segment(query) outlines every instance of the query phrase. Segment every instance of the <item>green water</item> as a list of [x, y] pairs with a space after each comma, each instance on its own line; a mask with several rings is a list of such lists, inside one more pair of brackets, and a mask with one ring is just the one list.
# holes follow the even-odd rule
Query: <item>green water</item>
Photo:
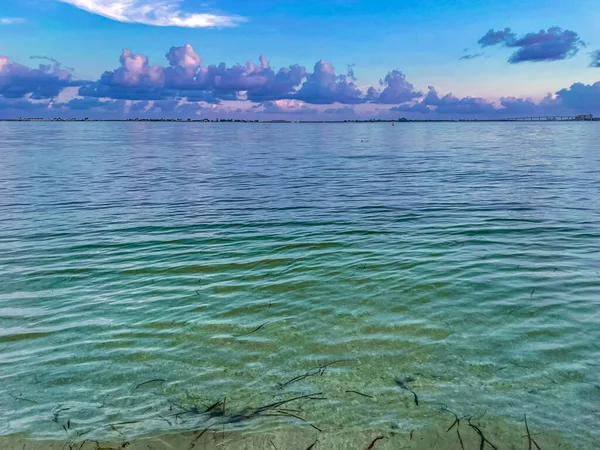
[[[314, 124], [0, 123], [0, 434], [24, 433], [36, 439], [64, 439], [67, 419], [71, 426], [67, 437], [118, 440], [218, 425], [232, 431], [315, 430], [297, 418], [272, 416], [234, 421], [235, 416], [295, 396], [321, 392], [324, 399], [293, 402], [287, 407], [325, 433], [368, 430], [404, 433], [429, 427], [447, 428], [457, 416], [481, 416], [477, 423], [498, 427], [522, 440], [524, 413], [541, 443], [556, 433], [579, 448], [594, 448], [600, 441], [600, 204], [600, 128], [593, 123], [507, 124]], [[225, 416], [196, 414], [226, 397]], [[310, 370], [337, 360], [323, 371]]]

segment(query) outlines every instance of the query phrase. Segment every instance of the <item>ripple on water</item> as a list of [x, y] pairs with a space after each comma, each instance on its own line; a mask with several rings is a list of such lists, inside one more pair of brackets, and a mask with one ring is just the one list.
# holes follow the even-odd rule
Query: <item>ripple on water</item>
[[[454, 416], [482, 415], [483, 430], [497, 442], [523, 445], [522, 414], [541, 436], [558, 436], [588, 449], [598, 441], [600, 299], [600, 202], [592, 187], [599, 184], [597, 144], [599, 131], [587, 124], [410, 124], [392, 129], [374, 124], [285, 126], [198, 124], [175, 136], [169, 124], [16, 124], [0, 123], [5, 142], [0, 144], [0, 268], [0, 417], [5, 425], [0, 434], [25, 432], [39, 438], [64, 439], [63, 423], [68, 419], [90, 438], [116, 439], [205, 426], [196, 414], [175, 415], [185, 410], [205, 408], [226, 397], [230, 415], [310, 392], [323, 392], [328, 399], [288, 405], [327, 433], [343, 432], [357, 443], [370, 430], [406, 436], [411, 430], [438, 429], [441, 443]], [[229, 429], [293, 433], [308, 424], [288, 416], [228, 424]], [[479, 444], [465, 424], [465, 443]], [[403, 388], [395, 380], [412, 380]]]

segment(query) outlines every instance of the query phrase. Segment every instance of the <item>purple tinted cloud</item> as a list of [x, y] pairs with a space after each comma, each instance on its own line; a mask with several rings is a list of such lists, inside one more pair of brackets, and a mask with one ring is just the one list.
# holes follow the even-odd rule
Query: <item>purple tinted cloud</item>
[[64, 105], [67, 109], [74, 110], [83, 110], [81, 111], [89, 110], [92, 108], [99, 108], [105, 111], [117, 111], [121, 109], [125, 106], [125, 100], [117, 100], [101, 101], [100, 99], [92, 97], [86, 97], [84, 98], [76, 98], [71, 100]]
[[299, 115], [317, 114], [318, 110], [313, 108], [307, 107], [301, 103], [294, 100], [281, 100], [279, 101], [270, 101], [262, 103], [263, 112], [267, 114], [286, 114]]
[[[347, 75], [338, 75], [331, 64], [324, 60], [317, 62], [312, 72], [297, 64], [275, 70], [264, 56], [260, 56], [258, 62], [249, 62], [244, 65], [206, 65], [190, 44], [172, 48], [166, 53], [166, 65], [151, 64], [146, 56], [126, 50], [121, 53], [119, 68], [104, 73], [96, 82], [77, 81], [58, 61], [48, 57], [32, 57], [45, 60], [36, 69], [10, 62], [7, 57], [0, 57], [0, 106], [3, 116], [17, 116], [28, 110], [47, 115], [66, 114], [101, 117], [247, 117], [259, 113], [261, 118], [360, 118], [397, 117], [398, 112], [407, 117], [448, 118], [489, 118], [549, 115], [600, 114], [600, 82], [589, 85], [577, 83], [537, 102], [530, 99], [504, 97], [495, 103], [479, 97], [442, 95], [432, 86], [425, 94], [418, 91], [400, 70], [391, 71], [380, 82], [378, 87], [370, 87], [365, 92], [356, 85], [352, 64]], [[513, 39], [511, 31], [488, 33], [485, 42], [495, 42], [502, 38], [513, 47], [519, 45], [519, 50], [553, 39], [547, 34], [565, 33], [550, 29], [541, 37], [537, 34]], [[592, 65], [599, 63], [600, 55], [595, 51]], [[252, 106], [242, 106], [241, 100]], [[389, 106], [372, 108], [376, 104]]]
[[575, 83], [569, 88], [562, 89], [556, 92], [556, 99], [565, 107], [572, 111], [577, 111], [577, 113], [593, 113], [598, 114], [600, 110], [600, 82], [596, 82], [596, 83], [589, 85], [582, 83]]
[[482, 98], [467, 96], [459, 99], [450, 93], [440, 97], [434, 87], [430, 86], [428, 94], [422, 101], [424, 105], [430, 106], [434, 106], [436, 113], [443, 114], [466, 114], [470, 115], [475, 114], [487, 114], [495, 110], [494, 105]]
[[300, 86], [306, 75], [305, 69], [297, 64], [274, 72], [265, 57], [261, 55], [259, 64], [250, 61], [243, 65], [236, 65], [229, 67], [225, 64], [203, 66], [201, 58], [189, 43], [181, 47], [172, 47], [166, 55], [169, 64], [167, 68], [156, 64], [150, 65], [146, 56], [139, 54], [134, 54], [129, 50], [124, 50], [120, 59], [121, 67], [103, 74], [99, 81], [83, 88], [81, 95], [137, 100], [162, 100], [173, 97], [180, 98], [184, 97], [192, 101], [202, 101], [217, 103], [222, 100], [237, 100], [239, 92], [246, 91], [246, 99], [259, 102], [293, 97], [296, 88]]
[[508, 27], [503, 30], [495, 31], [491, 29], [481, 38], [478, 41], [478, 45], [479, 44], [483, 47], [496, 45], [501, 44], [508, 45], [516, 40], [516, 36]]
[[308, 76], [306, 81], [294, 97], [295, 98], [309, 103], [318, 104], [330, 104], [334, 103], [351, 104], [363, 103], [363, 94], [354, 83], [354, 81], [345, 75], [336, 75], [334, 67], [323, 59], [315, 64], [313, 73]]
[[345, 107], [335, 108], [329, 108], [325, 110], [324, 109], [324, 114], [328, 114], [341, 116], [346, 117], [352, 117], [356, 115], [354, 108], [347, 106], [343, 106]]
[[502, 45], [509, 48], [516, 48], [517, 50], [509, 57], [508, 62], [514, 64], [526, 62], [557, 61], [567, 59], [577, 54], [580, 48], [586, 46], [575, 31], [568, 30], [563, 30], [559, 27], [552, 27], [547, 30], [541, 30], [536, 33], [529, 33], [519, 38], [508, 28], [502, 31], [489, 30], [478, 42], [482, 47], [497, 45]]
[[40, 102], [33, 102], [27, 99], [23, 98], [8, 98], [0, 97], [0, 110], [12, 110], [21, 112], [24, 111], [37, 111], [49, 108], [48, 107], [48, 103]]
[[55, 97], [64, 88], [69, 86], [76, 85], [69, 71], [62, 68], [58, 62], [54, 62], [51, 64], [41, 64], [36, 68], [32, 68], [16, 63], [11, 63], [7, 57], [0, 56], [0, 96], [7, 98], [22, 98], [28, 96], [34, 99], [44, 99]]
[[412, 84], [406, 80], [405, 74], [398, 70], [393, 70], [386, 75], [386, 77], [379, 82], [383, 89], [380, 93], [376, 94], [372, 88], [367, 95], [373, 103], [392, 104], [404, 103], [418, 97], [422, 96], [422, 92], [417, 92]]

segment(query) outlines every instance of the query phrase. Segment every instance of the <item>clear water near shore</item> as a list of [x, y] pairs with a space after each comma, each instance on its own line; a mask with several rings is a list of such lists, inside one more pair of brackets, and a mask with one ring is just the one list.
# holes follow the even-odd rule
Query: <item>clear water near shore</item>
[[[524, 443], [523, 414], [545, 450], [560, 441], [576, 448], [595, 448], [600, 440], [600, 230], [600, 127], [592, 123], [380, 124], [277, 124], [0, 123], [0, 434], [24, 433], [36, 439], [65, 439], [65, 421], [84, 438], [118, 441], [206, 427], [208, 417], [195, 414], [226, 397], [226, 418], [299, 395], [321, 392], [325, 400], [292, 403], [293, 413], [327, 433], [344, 433], [361, 443], [369, 433], [402, 434], [425, 429], [445, 430], [455, 419], [449, 409], [461, 417], [485, 415], [477, 421], [491, 438]], [[317, 432], [296, 417], [268, 417], [232, 422], [217, 416], [209, 420], [230, 432]], [[465, 440], [478, 438], [463, 420]], [[310, 370], [339, 359], [322, 373]], [[308, 371], [311, 376], [287, 383]]]

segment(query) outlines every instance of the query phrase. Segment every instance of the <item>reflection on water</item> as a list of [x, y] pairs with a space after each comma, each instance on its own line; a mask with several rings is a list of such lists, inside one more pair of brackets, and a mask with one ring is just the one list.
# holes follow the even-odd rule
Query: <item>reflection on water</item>
[[[474, 416], [486, 434], [504, 442], [524, 442], [523, 414], [542, 442], [557, 442], [554, 433], [583, 449], [600, 440], [600, 311], [600, 181], [599, 128], [589, 123], [541, 124], [355, 124], [313, 125], [104, 123], [0, 123], [0, 320], [0, 433], [26, 432], [39, 439], [86, 438], [115, 440], [219, 425], [230, 430], [292, 433], [298, 430], [326, 433], [382, 432], [403, 434], [426, 427], [445, 431], [458, 414], [465, 439], [480, 439], [465, 417]], [[316, 392], [320, 400], [306, 398], [265, 410], [260, 408]]]

